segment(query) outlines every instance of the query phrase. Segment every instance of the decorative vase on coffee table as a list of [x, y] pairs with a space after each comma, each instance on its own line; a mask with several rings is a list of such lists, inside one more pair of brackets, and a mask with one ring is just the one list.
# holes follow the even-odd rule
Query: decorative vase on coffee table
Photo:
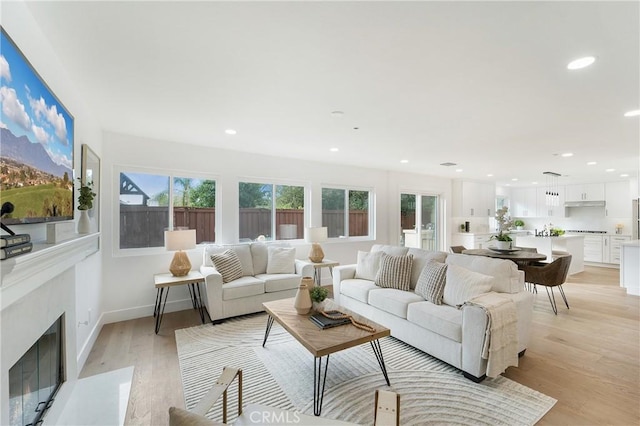
[[303, 277], [302, 279], [295, 297], [294, 306], [298, 314], [303, 315], [308, 314], [313, 306], [310, 295], [310, 289], [314, 286], [314, 281], [312, 277]]

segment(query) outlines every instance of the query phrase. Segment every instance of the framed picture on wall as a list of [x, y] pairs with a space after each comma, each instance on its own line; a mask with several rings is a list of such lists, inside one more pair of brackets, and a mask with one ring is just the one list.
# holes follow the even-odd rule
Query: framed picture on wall
[[91, 185], [93, 191], [96, 195], [93, 201], [93, 208], [88, 211], [91, 224], [91, 232], [99, 232], [100, 228], [100, 159], [90, 147], [86, 144], [82, 144], [81, 161], [81, 181], [83, 185]]

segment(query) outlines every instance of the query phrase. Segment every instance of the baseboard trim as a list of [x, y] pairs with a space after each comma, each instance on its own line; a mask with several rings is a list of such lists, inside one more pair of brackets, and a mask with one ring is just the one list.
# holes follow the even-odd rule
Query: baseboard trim
[[77, 356], [77, 363], [78, 373], [81, 372], [96, 341], [104, 324], [104, 312], [99, 318], [95, 325], [91, 331], [83, 346], [79, 352]]
[[[144, 305], [146, 306], [141, 306], [118, 310], [104, 312], [101, 317], [103, 320], [103, 325], [117, 322], [152, 316], [154, 311], [154, 305]], [[171, 301], [167, 301], [164, 312], [167, 313], [185, 310], [189, 309], [193, 309], [193, 305], [191, 299], [182, 299], [184, 300]]]

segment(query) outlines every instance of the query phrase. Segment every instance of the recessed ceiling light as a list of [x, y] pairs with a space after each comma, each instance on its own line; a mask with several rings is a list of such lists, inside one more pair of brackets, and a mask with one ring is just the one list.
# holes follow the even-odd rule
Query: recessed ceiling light
[[487, 177], [493, 177], [493, 174], [487, 174]]
[[518, 181], [518, 178], [512, 178], [511, 180], [515, 182], [516, 181]]
[[335, 147], [330, 148], [330, 151], [333, 152], [338, 152], [339, 150], [339, 148]]
[[537, 185], [539, 183], [537, 182], [532, 182], [533, 185]]
[[591, 56], [586, 56], [588, 57], [585, 57], [574, 60], [567, 65], [568, 70], [575, 70], [584, 68], [594, 63], [595, 61], [595, 57]]
[[630, 175], [625, 173], [623, 174], [621, 174], [620, 177], [627, 177]]
[[456, 169], [456, 172], [463, 172], [463, 169]]
[[237, 134], [237, 131], [233, 129], [227, 129], [226, 128], [225, 133], [229, 135], [233, 135]]
[[568, 152], [566, 153], [561, 154], [562, 157], [570, 157], [574, 155], [573, 153]]
[[509, 183], [505, 184], [505, 186], [512, 186], [510, 185], [512, 184]]
[[409, 162], [410, 161], [406, 159], [402, 159], [401, 161], [400, 159], [400, 163], [401, 163], [405, 164]]
[[590, 161], [590, 162], [585, 163], [590, 166], [592, 165], [596, 165], [598, 163], [594, 161]]
[[624, 114], [625, 117], [631, 117], [640, 116], [640, 110], [631, 110], [633, 111], [629, 111]]
[[605, 170], [607, 172], [614, 172], [615, 170], [614, 168], [610, 168]]

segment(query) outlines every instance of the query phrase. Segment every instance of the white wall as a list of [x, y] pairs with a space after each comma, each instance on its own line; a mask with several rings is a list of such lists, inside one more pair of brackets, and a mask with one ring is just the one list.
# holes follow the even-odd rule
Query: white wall
[[[105, 322], [152, 315], [155, 298], [153, 274], [166, 271], [173, 254], [159, 250], [155, 254], [129, 255], [117, 251], [117, 230], [115, 225], [118, 214], [119, 168], [133, 167], [146, 169], [150, 172], [187, 172], [191, 174], [206, 173], [216, 177], [220, 211], [217, 242], [224, 243], [236, 242], [238, 238], [238, 182], [246, 178], [260, 178], [268, 182], [275, 180], [301, 182], [311, 188], [312, 226], [320, 225], [321, 186], [333, 184], [372, 188], [375, 194], [376, 214], [376, 241], [328, 242], [323, 244], [326, 258], [337, 260], [342, 264], [355, 263], [357, 250], [368, 250], [373, 243], [397, 243], [399, 236], [399, 189], [412, 189], [424, 192], [442, 194], [445, 201], [450, 198], [451, 180], [410, 174], [392, 174], [385, 171], [266, 156], [143, 138], [110, 132], [104, 133], [103, 179], [103, 204], [111, 207], [103, 217], [103, 249]], [[189, 308], [188, 294], [185, 288], [175, 288], [170, 291], [166, 312]], [[201, 266], [201, 248], [189, 252], [193, 268]], [[306, 243], [296, 244], [298, 258], [305, 258], [310, 248]], [[325, 282], [330, 277], [325, 273]]]
[[[74, 117], [74, 174], [78, 177], [80, 172], [81, 144], [86, 143], [100, 156], [102, 151], [102, 134], [99, 124], [91, 114], [82, 97], [65, 70], [65, 64], [61, 64], [54, 52], [54, 48], [46, 38], [23, 2], [2, 2], [1, 24], [46, 83]], [[81, 279], [76, 279], [76, 310], [82, 322], [88, 310], [101, 312], [101, 263], [99, 255], [95, 255], [77, 265], [77, 271]], [[77, 329], [76, 339], [78, 356], [82, 358], [81, 348], [88, 347], [86, 343], [97, 336], [90, 336], [91, 330], [100, 331], [96, 326], [98, 317], [94, 316], [89, 326], [82, 326]], [[43, 241], [46, 237], [46, 227], [43, 223], [34, 225], [12, 226], [14, 232], [29, 233], [34, 241]], [[82, 359], [78, 366], [80, 370], [84, 361]], [[76, 211], [76, 221], [78, 216]]]

